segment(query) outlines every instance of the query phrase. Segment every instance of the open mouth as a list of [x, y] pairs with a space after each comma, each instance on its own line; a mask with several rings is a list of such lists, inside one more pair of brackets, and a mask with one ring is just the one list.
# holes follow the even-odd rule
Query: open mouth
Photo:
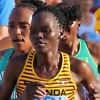
[[16, 43], [20, 43], [24, 42], [24, 39], [14, 39], [13, 42]]

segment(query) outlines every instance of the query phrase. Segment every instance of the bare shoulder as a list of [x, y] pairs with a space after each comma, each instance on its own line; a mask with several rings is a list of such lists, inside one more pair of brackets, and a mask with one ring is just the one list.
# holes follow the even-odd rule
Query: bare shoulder
[[[18, 76], [19, 76], [24, 66], [28, 54], [23, 54], [12, 58], [12, 59], [11, 58], [5, 70], [6, 75], [7, 73], [11, 73], [12, 75], [15, 76], [16, 78], [18, 78]], [[9, 75], [11, 75], [9, 74]]]
[[71, 56], [70, 58], [71, 70], [74, 72], [79, 74], [81, 70], [82, 72], [83, 70], [84, 69], [88, 69], [86, 68], [91, 67], [84, 61], [82, 61], [76, 58]]
[[[78, 80], [78, 82], [77, 83], [80, 83], [82, 81], [85, 80], [85, 79], [90, 78], [88, 76], [89, 76], [94, 73], [93, 72], [90, 66], [89, 66], [89, 64], [84, 61], [82, 61], [73, 57], [70, 57], [70, 67], [71, 67], [71, 71], [72, 71], [72, 73], [74, 73], [74, 76], [73, 77], [75, 78], [75, 80]], [[89, 75], [90, 74], [90, 75]]]
[[18, 64], [19, 65], [25, 61], [27, 57], [28, 53], [26, 54], [22, 54], [14, 57], [10, 59], [9, 64]]
[[99, 53], [100, 49], [100, 44], [99, 43], [87, 42], [86, 43], [87, 45], [91, 55], [99, 59], [100, 61], [100, 51]]

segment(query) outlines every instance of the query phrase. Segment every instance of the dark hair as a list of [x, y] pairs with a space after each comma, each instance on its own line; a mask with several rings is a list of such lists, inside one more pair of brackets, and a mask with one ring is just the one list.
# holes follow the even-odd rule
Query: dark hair
[[56, 6], [60, 8], [64, 8], [68, 7], [66, 8], [70, 7], [69, 13], [70, 17], [69, 16], [70, 22], [72, 20], [73, 21], [77, 20], [81, 20], [81, 16], [80, 5], [74, 3], [74, 2], [70, 4], [70, 3], [66, 1], [67, 2], [63, 2], [56, 5]]
[[[66, 18], [68, 18], [69, 22], [68, 22], [69, 24], [68, 24], [69, 25], [68, 28], [69, 30], [68, 31], [70, 31], [70, 25], [73, 24], [73, 21], [76, 21], [76, 20], [81, 20], [81, 10], [80, 10], [80, 5], [77, 5], [76, 3], [73, 2], [71, 5], [69, 2], [66, 1], [66, 2], [62, 2], [62, 3], [57, 4], [56, 6], [60, 8], [66, 8], [66, 7], [68, 8], [69, 7], [70, 10], [69, 11], [67, 10], [68, 11], [68, 15], [66, 15]], [[77, 33], [77, 37], [80, 38]], [[70, 15], [68, 16], [68, 15]]]
[[[64, 9], [57, 8], [59, 7], [51, 6], [47, 5], [47, 6], [42, 7], [36, 11], [33, 15], [33, 17], [38, 13], [43, 11], [53, 13], [55, 16], [58, 22], [60, 27], [61, 27], [67, 31], [69, 30], [68, 27], [68, 20], [65, 15], [65, 9], [66, 11], [65, 7]], [[68, 16], [67, 12], [66, 13]], [[68, 10], [68, 9], [67, 8], [67, 10]]]
[[22, 3], [16, 6], [15, 8], [18, 7], [26, 7], [32, 10], [33, 11], [34, 11], [41, 7], [46, 5], [46, 3], [41, 2], [43, 1], [35, 0], [21, 0]]
[[35, 12], [33, 16], [37, 13], [41, 11], [47, 11], [53, 13], [56, 17], [58, 21], [58, 22], [63, 29], [68, 32], [70, 32], [70, 25], [74, 22], [72, 21], [79, 20], [81, 19], [81, 14], [79, 8], [80, 10], [80, 6], [78, 5], [72, 5], [72, 7], [68, 7], [70, 6], [66, 7], [54, 6], [56, 7], [52, 6], [47, 5], [49, 6], [44, 6], [39, 9]]

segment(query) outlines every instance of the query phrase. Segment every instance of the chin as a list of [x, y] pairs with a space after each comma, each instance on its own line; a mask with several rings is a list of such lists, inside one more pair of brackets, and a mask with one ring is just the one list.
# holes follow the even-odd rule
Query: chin
[[20, 46], [21, 47], [17, 46], [13, 48], [17, 51], [24, 51], [26, 49], [22, 47]]
[[34, 50], [38, 53], [46, 54], [47, 52], [43, 50]]
[[50, 50], [42, 49], [36, 49], [34, 50], [38, 53], [47, 54], [49, 51]]

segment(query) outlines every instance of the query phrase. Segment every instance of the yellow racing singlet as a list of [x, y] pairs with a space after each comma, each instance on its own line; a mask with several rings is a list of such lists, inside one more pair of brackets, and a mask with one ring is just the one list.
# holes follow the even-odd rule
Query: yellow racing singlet
[[76, 89], [77, 89], [75, 84], [72, 79], [70, 68], [70, 63], [69, 56], [66, 54], [61, 52], [62, 58], [62, 63], [60, 71], [57, 74], [57, 75], [50, 79], [45, 79], [41, 78], [38, 76], [36, 74], [34, 70], [34, 62], [35, 52], [30, 52], [27, 57], [24, 67], [18, 79], [17, 84], [17, 95], [19, 96], [23, 93], [25, 88], [27, 84], [27, 83], [32, 82], [41, 82], [45, 84], [46, 86], [47, 87], [43, 89], [50, 95], [53, 96], [67, 96], [68, 100], [74, 100], [75, 92], [76, 94]]

